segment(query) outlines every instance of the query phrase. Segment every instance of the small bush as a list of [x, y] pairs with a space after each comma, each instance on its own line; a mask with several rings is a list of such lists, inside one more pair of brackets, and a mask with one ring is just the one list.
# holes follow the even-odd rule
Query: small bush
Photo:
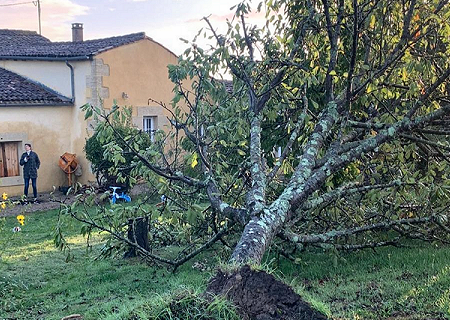
[[[139, 135], [140, 139], [144, 145], [140, 147], [146, 148], [151, 145], [150, 136], [134, 127], [129, 123], [118, 123], [113, 123], [113, 130], [106, 135], [101, 123], [97, 126], [94, 133], [86, 142], [84, 148], [87, 159], [90, 161], [92, 170], [96, 176], [99, 186], [107, 188], [112, 185], [116, 185], [121, 187], [122, 191], [126, 191], [130, 186], [130, 180], [127, 178], [130, 173], [134, 157], [133, 153], [128, 150], [128, 143], [123, 140]], [[107, 157], [106, 150], [108, 143], [115, 140], [119, 146], [123, 149], [123, 155], [125, 162], [121, 164], [119, 169], [116, 164]], [[124, 178], [125, 176], [125, 181], [119, 182], [115, 173], [118, 170]]]

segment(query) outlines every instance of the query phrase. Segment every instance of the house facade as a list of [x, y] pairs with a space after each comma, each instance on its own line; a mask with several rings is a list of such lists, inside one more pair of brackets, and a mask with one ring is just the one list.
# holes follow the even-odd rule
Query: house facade
[[76, 180], [85, 185], [95, 180], [84, 154], [83, 148], [86, 140], [92, 132], [89, 122], [85, 120], [80, 107], [87, 103], [109, 109], [114, 104], [133, 107], [133, 122], [135, 126], [150, 133], [157, 129], [168, 130], [169, 124], [167, 118], [169, 114], [162, 107], [149, 103], [149, 98], [169, 104], [173, 96], [173, 85], [168, 78], [167, 64], [177, 64], [177, 56], [142, 33], [87, 41], [82, 41], [82, 25], [73, 23], [73, 42], [52, 42], [34, 32], [17, 30], [0, 30], [0, 193], [6, 192], [11, 195], [20, 195], [23, 191], [22, 171], [18, 163], [25, 143], [31, 143], [41, 160], [38, 182], [38, 191], [50, 191], [55, 187], [67, 185], [67, 177], [58, 166], [59, 157], [66, 152], [75, 153], [82, 168], [82, 175]]

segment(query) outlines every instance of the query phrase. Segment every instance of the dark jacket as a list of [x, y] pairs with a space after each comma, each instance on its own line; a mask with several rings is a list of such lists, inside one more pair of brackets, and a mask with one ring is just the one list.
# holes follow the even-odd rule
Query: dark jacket
[[[37, 178], [37, 170], [39, 169], [40, 165], [40, 161], [38, 156], [35, 152], [31, 151], [29, 155], [26, 152], [22, 154], [20, 161], [20, 165], [24, 167], [23, 170], [23, 174], [25, 179], [33, 178]], [[27, 161], [25, 161], [25, 158], [27, 158]]]

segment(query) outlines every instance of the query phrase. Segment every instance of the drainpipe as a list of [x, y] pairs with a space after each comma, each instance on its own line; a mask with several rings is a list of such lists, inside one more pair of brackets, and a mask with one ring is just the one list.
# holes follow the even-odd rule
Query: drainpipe
[[66, 60], [65, 62], [68, 67], [70, 68], [71, 78], [71, 90], [72, 94], [71, 101], [73, 104], [75, 100], [75, 93], [74, 76], [74, 70], [72, 65]]

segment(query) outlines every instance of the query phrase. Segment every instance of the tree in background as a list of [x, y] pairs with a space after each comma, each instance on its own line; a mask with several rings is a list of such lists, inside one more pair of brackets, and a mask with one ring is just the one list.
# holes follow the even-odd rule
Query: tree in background
[[[403, 238], [410, 237], [430, 241], [448, 241], [449, 181], [450, 66], [448, 61], [450, 30], [448, 1], [435, 1], [279, 0], [269, 0], [260, 4], [257, 12], [265, 12], [267, 23], [262, 29], [246, 24], [252, 9], [247, 1], [238, 4], [225, 34], [219, 34], [208, 18], [204, 19], [208, 29], [198, 33], [216, 39], [216, 46], [200, 49], [195, 40], [180, 58], [178, 65], [169, 66], [169, 75], [175, 86], [172, 105], [159, 104], [171, 112], [172, 133], [167, 136], [160, 135], [152, 146], [143, 149], [141, 134], [130, 136], [119, 135], [109, 124], [111, 117], [122, 118], [119, 109], [105, 116], [97, 107], [85, 106], [87, 117], [94, 116], [103, 121], [99, 136], [118, 138], [109, 140], [107, 158], [118, 166], [125, 164], [124, 154], [133, 154], [131, 176], [145, 178], [170, 200], [163, 210], [151, 213], [177, 222], [170, 231], [190, 229], [188, 247], [175, 258], [162, 258], [127, 240], [149, 259], [177, 267], [217, 241], [232, 247], [231, 263], [259, 263], [269, 248], [274, 247], [287, 257], [295, 260], [297, 252], [308, 246], [351, 250], [398, 244]], [[226, 85], [215, 79], [224, 69], [231, 74], [234, 80]], [[100, 224], [89, 220], [92, 227]], [[115, 236], [121, 237], [117, 228]]]
[[[86, 142], [84, 148], [87, 158], [91, 164], [92, 171], [96, 176], [99, 186], [106, 190], [111, 186], [116, 186], [120, 185], [122, 190], [126, 191], [131, 183], [128, 178], [131, 168], [131, 162], [133, 158], [132, 154], [124, 154], [122, 158], [109, 160], [105, 153], [109, 152], [107, 147], [111, 141], [120, 136], [123, 137], [132, 136], [139, 133], [138, 129], [132, 127], [130, 116], [132, 111], [129, 107], [122, 111], [123, 116], [122, 119], [111, 116], [111, 120], [107, 125], [111, 126], [110, 131], [107, 131], [107, 135], [98, 133], [105, 130], [102, 123], [95, 127], [94, 133]], [[151, 143], [150, 137], [144, 135], [141, 148], [146, 149]], [[126, 147], [126, 143], [120, 140], [117, 143], [121, 147]], [[116, 170], [120, 159], [121, 163], [120, 170]], [[117, 181], [117, 177], [124, 178], [123, 181]], [[118, 106], [113, 106], [114, 111]]]

